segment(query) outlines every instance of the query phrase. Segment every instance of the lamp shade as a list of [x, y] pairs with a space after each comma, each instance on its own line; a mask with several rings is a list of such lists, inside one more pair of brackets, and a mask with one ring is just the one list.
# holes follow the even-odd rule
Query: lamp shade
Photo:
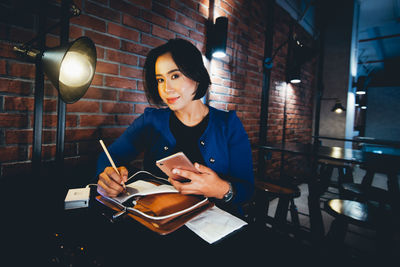
[[290, 67], [289, 67], [287, 80], [289, 83], [296, 84], [301, 82], [301, 77], [300, 72], [301, 74], [300, 65], [297, 64]]
[[57, 89], [63, 101], [69, 104], [76, 102], [85, 94], [93, 79], [95, 72], [97, 58], [95, 44], [87, 37], [81, 37], [69, 43], [65, 46], [51, 48], [43, 52], [41, 60], [42, 62], [44, 71], [50, 80]]
[[294, 61], [288, 68], [287, 71], [287, 82], [289, 83], [296, 84], [301, 82], [301, 65]]
[[357, 78], [357, 83], [353, 84], [356, 86], [356, 94], [359, 95], [364, 95], [366, 94], [366, 90], [369, 85], [371, 78], [370, 76], [361, 76]]
[[213, 57], [221, 58], [225, 56], [226, 54], [227, 35], [228, 19], [227, 17], [218, 17], [216, 20], [214, 28], [213, 44], [213, 48], [212, 53]]
[[334, 106], [332, 107], [331, 111], [339, 114], [345, 111], [346, 111], [346, 110], [341, 103], [340, 100], [336, 100], [336, 102]]
[[287, 82], [294, 84], [300, 83], [301, 81], [301, 68], [303, 63], [302, 44], [294, 39], [291, 39], [289, 45], [290, 49], [292, 50], [289, 54], [288, 64], [287, 71]]

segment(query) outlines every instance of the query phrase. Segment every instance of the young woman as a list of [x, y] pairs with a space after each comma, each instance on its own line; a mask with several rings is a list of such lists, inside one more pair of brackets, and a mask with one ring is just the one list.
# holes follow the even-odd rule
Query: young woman
[[103, 195], [116, 196], [123, 190], [121, 183], [127, 180], [128, 170], [122, 166], [133, 160], [139, 153], [144, 152], [144, 169], [156, 175], [164, 175], [154, 163], [158, 160], [182, 150], [195, 165], [200, 174], [175, 168], [174, 172], [183, 177], [191, 180], [183, 184], [173, 179], [169, 179], [172, 185], [183, 194], [192, 194], [203, 195], [215, 200], [219, 206], [240, 208], [240, 204], [249, 200], [253, 193], [254, 181], [251, 150], [248, 137], [235, 111], [224, 112], [204, 104], [201, 99], [206, 93], [211, 82], [209, 75], [204, 65], [200, 51], [191, 43], [182, 39], [173, 39], [149, 52], [144, 67], [145, 90], [149, 103], [153, 103], [159, 106], [164, 104], [168, 107], [161, 108], [146, 108], [143, 114], [134, 121], [131, 125], [108, 149], [116, 164], [119, 168], [120, 176], [111, 168], [106, 156], [103, 152], [98, 159], [98, 192]]

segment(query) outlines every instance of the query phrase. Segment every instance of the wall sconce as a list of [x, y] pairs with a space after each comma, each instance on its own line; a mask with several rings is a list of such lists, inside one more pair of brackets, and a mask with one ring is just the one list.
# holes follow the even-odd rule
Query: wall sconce
[[300, 41], [296, 39], [296, 34], [293, 34], [275, 50], [271, 58], [266, 58], [264, 61], [264, 67], [268, 69], [272, 69], [273, 65], [273, 61], [278, 52], [287, 44], [289, 43], [289, 49], [288, 47], [289, 52], [288, 57], [286, 73], [286, 82], [296, 84], [301, 82], [301, 67], [308, 59], [312, 57], [315, 52], [314, 49], [304, 46]]
[[[49, 28], [45, 30], [46, 20], [46, 15], [43, 9], [39, 9], [38, 18], [38, 33], [36, 37], [22, 45], [13, 48], [16, 52], [26, 57], [35, 63], [36, 70], [34, 94], [34, 114], [33, 137], [32, 162], [32, 172], [34, 176], [40, 176], [42, 143], [43, 108], [44, 96], [44, 72], [47, 76], [58, 91], [57, 120], [56, 147], [56, 166], [59, 173], [63, 173], [65, 127], [66, 113], [66, 103], [73, 103], [79, 100], [86, 92], [91, 83], [94, 76], [97, 58], [95, 45], [88, 37], [81, 37], [72, 42], [68, 42], [69, 38], [69, 18], [80, 15], [80, 9], [70, 0], [61, 0], [60, 13], [60, 21]], [[51, 31], [57, 27], [60, 27], [60, 46], [54, 48], [46, 49], [45, 42], [47, 33]], [[37, 47], [32, 47], [35, 42]]]
[[353, 87], [356, 87], [356, 94], [359, 95], [364, 95], [366, 94], [366, 90], [369, 84], [371, 77], [369, 76], [361, 76], [357, 78], [357, 82], [353, 82]]
[[305, 60], [304, 61], [303, 54], [303, 50], [302, 52], [303, 44], [299, 42], [301, 41], [296, 40], [296, 36], [294, 35], [293, 34], [293, 38], [289, 39], [289, 45], [288, 49], [289, 51], [288, 55], [287, 68], [287, 75], [286, 79], [288, 83], [297, 84], [301, 82], [301, 67]]
[[346, 110], [341, 103], [339, 99], [337, 99], [335, 104], [331, 110], [331, 111], [339, 114], [345, 111], [346, 111]]
[[301, 71], [301, 67], [299, 64], [295, 64], [297, 65], [290, 66], [288, 70], [287, 77], [287, 82], [294, 84], [297, 84], [301, 82], [301, 74], [300, 76]]
[[366, 104], [367, 100], [366, 95], [357, 95], [357, 99], [355, 99], [359, 101], [355, 102], [359, 104], [358, 106], [362, 109], [364, 110], [367, 109], [367, 102]]
[[321, 100], [334, 100], [336, 101], [334, 105], [331, 110], [331, 112], [336, 112], [334, 113], [340, 114], [344, 112], [345, 110], [346, 112], [346, 110], [342, 104], [339, 98], [321, 98]]
[[296, 34], [293, 34], [293, 37], [288, 40], [289, 44], [288, 51], [289, 49], [287, 65], [286, 81], [289, 83], [296, 84], [301, 82], [301, 68], [305, 62], [311, 58], [315, 52], [314, 49], [307, 47], [297, 39]]
[[366, 101], [367, 103], [366, 95], [356, 95], [356, 100], [355, 107], [359, 108], [364, 110], [367, 109], [367, 105]]
[[73, 103], [79, 100], [86, 92], [91, 83], [94, 76], [97, 58], [95, 44], [87, 37], [81, 37], [66, 45], [48, 49], [44, 51], [40, 51], [32, 48], [27, 48], [25, 45], [13, 47], [15, 51], [37, 62], [40, 61], [43, 66], [43, 70], [58, 91], [63, 101], [69, 104]]
[[365, 95], [366, 94], [366, 90], [362, 88], [357, 88], [356, 93], [358, 95]]
[[215, 22], [215, 24], [210, 24], [208, 28], [207, 49], [207, 57], [209, 58], [213, 57], [218, 58], [222, 58], [226, 56], [227, 33], [228, 23], [228, 18], [226, 17], [218, 17]]

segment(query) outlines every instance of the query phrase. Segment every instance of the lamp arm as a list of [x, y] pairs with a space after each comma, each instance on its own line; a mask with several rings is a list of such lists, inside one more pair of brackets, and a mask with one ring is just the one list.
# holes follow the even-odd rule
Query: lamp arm
[[282, 47], [288, 43], [290, 39], [289, 37], [285, 42], [284, 42], [275, 50], [273, 55], [272, 56], [271, 60], [273, 60], [277, 54], [282, 48]]
[[[37, 36], [29, 41], [25, 43], [21, 46], [22, 48], [31, 47], [33, 43], [34, 43], [42, 38], [43, 38], [43, 36], [50, 32], [59, 26], [60, 26], [61, 22], [62, 21], [60, 21], [47, 28], [43, 33], [43, 34]], [[71, 5], [69, 8], [69, 18], [76, 17], [80, 15], [81, 14], [81, 10], [73, 3], [71, 3]], [[23, 54], [27, 55], [27, 56], [31, 57], [33, 56], [26, 54], [28, 53], [23, 52]], [[21, 51], [15, 49], [15, 47], [14, 46], [14, 51], [21, 52]]]
[[292, 38], [290, 36], [281, 44], [275, 50], [271, 57], [272, 58], [266, 58], [264, 61], [264, 66], [269, 69], [271, 69], [273, 65], [273, 62], [272, 62], [277, 54], [282, 48], [284, 46], [292, 39], [295, 39], [296, 37], [296, 33], [295, 35], [294, 33]]
[[271, 57], [272, 58], [266, 58], [264, 61], [264, 65], [267, 69], [271, 69], [273, 65], [273, 60], [277, 54], [282, 48], [285, 45], [289, 42], [290, 38], [289, 37], [286, 41], [279, 45], [280, 46], [276, 49], [275, 50]]
[[278, 48], [276, 49], [275, 50], [271, 57], [269, 57], [265, 58], [264, 63], [264, 67], [268, 69], [272, 69], [272, 66], [275, 64], [271, 61], [273, 61], [276, 55], [279, 51], [280, 50], [281, 50], [283, 46], [287, 44], [289, 41], [289, 39], [287, 40], [281, 44], [280, 44]]
[[42, 54], [41, 51], [37, 50], [38, 49], [29, 48], [24, 44], [25, 45], [15, 46], [14, 45], [13, 50], [18, 53], [32, 60], [36, 61], [41, 55]]

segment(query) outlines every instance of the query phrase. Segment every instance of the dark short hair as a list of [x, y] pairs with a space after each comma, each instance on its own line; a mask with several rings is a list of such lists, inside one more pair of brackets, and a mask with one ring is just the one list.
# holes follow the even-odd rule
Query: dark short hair
[[201, 53], [192, 43], [183, 39], [175, 38], [177, 39], [171, 39], [166, 43], [153, 49], [148, 54], [144, 66], [143, 75], [144, 73], [144, 86], [147, 98], [149, 103], [162, 104], [163, 102], [158, 92], [158, 86], [155, 74], [155, 64], [158, 57], [166, 53], [170, 52], [175, 63], [179, 69], [184, 75], [198, 83], [198, 85], [193, 98], [194, 100], [202, 98], [206, 93], [211, 83], [209, 74], [204, 65]]

